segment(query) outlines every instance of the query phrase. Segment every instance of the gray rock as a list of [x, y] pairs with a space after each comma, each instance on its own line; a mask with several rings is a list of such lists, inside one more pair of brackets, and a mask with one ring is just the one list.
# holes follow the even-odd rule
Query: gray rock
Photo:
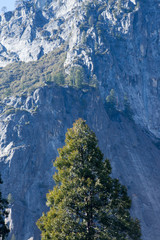
[[[47, 53], [66, 43], [66, 58], [64, 66], [67, 75], [74, 65], [81, 65], [85, 67], [86, 72], [90, 78], [98, 79], [99, 91], [92, 88], [81, 90], [51, 86], [40, 88], [28, 96], [6, 98], [0, 105], [0, 168], [4, 182], [3, 191], [6, 196], [11, 193], [13, 200], [10, 206], [11, 210], [9, 219], [11, 230], [10, 238], [14, 234], [17, 240], [40, 239], [40, 234], [35, 224], [42, 212], [48, 210], [45, 206], [45, 195], [53, 186], [52, 176], [55, 170], [52, 164], [57, 155], [57, 148], [62, 147], [64, 143], [65, 133], [75, 120], [81, 117], [87, 120], [88, 124], [97, 134], [102, 151], [111, 161], [113, 169], [113, 176], [118, 177], [127, 187], [133, 203], [132, 210], [132, 215], [139, 218], [142, 226], [143, 240], [159, 240], [160, 232], [160, 208], [159, 204], [160, 194], [159, 184], [160, 180], [159, 146], [160, 128], [159, 67], [160, 59], [159, 28], [160, 20], [159, 2], [151, 0], [143, 1], [139, 6], [136, 0], [130, 0], [121, 1], [121, 6], [111, 1], [104, 7], [91, 12], [94, 18], [86, 23], [86, 12], [84, 4], [94, 1], [78, 0], [48, 1], [48, 7], [44, 6], [43, 1], [35, 1], [37, 8], [31, 3], [19, 6], [11, 13], [0, 14], [0, 66], [3, 67], [12, 62], [37, 60]], [[108, 117], [105, 107], [105, 100], [111, 89], [115, 90], [118, 111], [113, 119]], [[122, 114], [124, 107], [124, 97], [127, 97], [130, 108], [134, 115], [132, 120]], [[106, 1], [102, 0], [97, 2], [101, 5]], [[99, 32], [97, 22], [101, 27]]]
[[[10, 236], [15, 235], [17, 240], [27, 239], [32, 238], [38, 240], [40, 235], [35, 223], [41, 215], [43, 211], [48, 211], [45, 206], [46, 198], [46, 193], [53, 188], [53, 181], [52, 176], [55, 170], [52, 164], [57, 155], [57, 149], [64, 145], [65, 134], [68, 128], [72, 127], [72, 123], [80, 117], [87, 120], [88, 124], [95, 132], [99, 140], [100, 147], [103, 152], [111, 161], [113, 169], [113, 176], [119, 178], [123, 184], [127, 186], [129, 194], [132, 200], [132, 215], [139, 218], [141, 222], [143, 236], [142, 239], [147, 240], [159, 240], [160, 230], [160, 211], [159, 204], [160, 192], [158, 187], [160, 179], [159, 173], [160, 169], [159, 157], [160, 151], [154, 139], [139, 126], [119, 113], [119, 117], [112, 120], [109, 119], [98, 91], [93, 88], [84, 91], [71, 88], [53, 87], [51, 86], [38, 89], [34, 92], [32, 96], [21, 99], [17, 98], [17, 102], [21, 102], [21, 106], [13, 113], [7, 116], [2, 113], [0, 124], [0, 160], [0, 167], [4, 182], [3, 189], [6, 196], [11, 193], [12, 198], [10, 222], [12, 230]], [[13, 107], [18, 104], [12, 99]]]
[[[88, 29], [85, 34], [86, 42], [84, 47], [83, 40], [83, 31], [79, 27], [84, 23], [86, 26], [86, 11], [84, 5], [93, 1], [68, 0], [66, 1], [51, 1], [46, 9], [40, 0], [34, 3], [41, 8], [35, 8], [34, 4], [30, 3], [17, 7], [14, 12], [1, 15], [0, 28], [0, 39], [1, 45], [0, 66], [4, 66], [9, 63], [21, 60], [26, 62], [39, 59], [45, 54], [60, 46], [65, 43], [68, 43], [67, 53], [67, 57], [64, 65], [66, 73], [70, 74], [70, 70], [73, 65], [83, 64], [88, 69], [88, 73], [92, 78], [94, 74], [98, 80], [101, 94], [104, 101], [112, 88], [115, 90], [119, 109], [123, 109], [123, 97], [127, 95], [129, 103], [134, 114], [134, 118], [136, 122], [152, 132], [155, 136], [160, 137], [160, 128], [159, 117], [160, 113], [159, 90], [159, 65], [160, 61], [159, 46], [159, 24], [160, 14], [158, 2], [149, 0], [147, 5], [145, 2], [140, 4], [136, 1], [122, 1], [121, 5], [115, 4], [110, 1], [102, 10], [93, 12], [94, 16], [97, 22], [92, 26], [88, 24]], [[101, 35], [97, 30], [97, 25], [101, 23], [102, 27]], [[100, 6], [106, 1], [99, 1]]]

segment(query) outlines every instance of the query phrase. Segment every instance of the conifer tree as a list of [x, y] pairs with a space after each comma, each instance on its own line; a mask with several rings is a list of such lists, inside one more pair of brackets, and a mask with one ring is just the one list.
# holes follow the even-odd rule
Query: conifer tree
[[73, 128], [69, 129], [66, 134], [65, 146], [58, 150], [59, 154], [54, 164], [58, 171], [54, 174], [54, 178], [56, 185], [47, 195], [47, 204], [50, 208], [47, 214], [45, 214], [38, 220], [37, 224], [41, 231], [42, 239], [63, 240], [123, 240], [127, 239], [134, 240], [139, 240], [141, 235], [139, 221], [132, 219], [129, 212], [131, 205], [131, 201], [128, 197], [126, 187], [120, 184], [120, 182], [116, 179], [111, 179], [111, 166], [109, 160], [103, 160], [103, 155], [98, 146], [98, 143], [95, 135], [88, 127], [84, 120], [80, 119], [74, 123]]
[[[2, 195], [0, 191], [0, 239], [3, 240], [6, 238], [9, 232], [9, 228], [8, 227], [5, 223], [5, 219], [8, 215], [8, 211], [7, 213], [6, 209], [8, 206], [8, 202], [7, 200], [2, 198]], [[1, 174], [0, 176], [0, 184], [2, 184], [3, 183], [1, 178]]]
[[112, 117], [113, 117], [117, 114], [116, 105], [117, 105], [116, 102], [116, 98], [114, 89], [111, 89], [110, 93], [109, 94], [106, 98], [105, 107], [109, 116]]

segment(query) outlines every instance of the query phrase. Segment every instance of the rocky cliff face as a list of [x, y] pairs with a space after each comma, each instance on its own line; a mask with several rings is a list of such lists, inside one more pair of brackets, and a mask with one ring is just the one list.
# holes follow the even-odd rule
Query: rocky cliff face
[[[0, 108], [0, 168], [4, 182], [4, 192], [11, 197], [10, 223], [12, 231], [10, 237], [15, 236], [17, 240], [40, 239], [38, 230], [35, 223], [45, 209], [45, 194], [53, 185], [52, 176], [54, 172], [52, 162], [57, 154], [57, 148], [63, 146], [66, 129], [72, 126], [73, 121], [81, 117], [87, 120], [88, 125], [96, 132], [99, 139], [100, 146], [105, 155], [112, 160], [113, 175], [119, 177], [122, 183], [126, 184], [133, 202], [132, 214], [141, 220], [143, 236], [142, 240], [159, 240], [160, 232], [160, 208], [159, 172], [160, 168], [159, 155], [159, 139], [160, 135], [159, 128], [160, 103], [159, 92], [159, 75], [160, 47], [159, 36], [160, 2], [147, 0], [140, 4], [135, 0], [107, 1], [103, 0], [99, 1], [76, 0], [46, 1], [46, 2], [38, 0], [33, 3], [29, 1], [23, 5], [19, 5], [14, 12], [8, 12], [0, 15], [0, 66], [3, 67], [12, 62], [39, 60], [43, 55], [65, 44], [66, 50], [66, 56], [64, 64], [65, 73], [69, 75], [73, 66], [82, 66], [86, 75], [86, 83], [93, 81], [97, 88], [86, 87], [79, 90], [73, 87], [61, 87], [50, 85], [42, 87], [33, 92], [31, 96], [11, 97], [2, 100]], [[105, 99], [109, 94], [112, 88], [115, 92], [117, 113], [113, 118], [109, 117], [105, 107]], [[133, 116], [132, 120], [122, 113], [124, 106], [124, 101], [126, 97]]]
[[0, 143], [1, 161], [1, 170], [3, 174], [4, 184], [3, 188], [5, 193], [11, 195], [11, 206], [10, 222], [12, 231], [11, 236], [14, 234], [17, 240], [28, 239], [40, 239], [38, 230], [35, 223], [43, 211], [46, 211], [45, 202], [45, 193], [54, 186], [52, 177], [54, 170], [52, 163], [57, 155], [57, 148], [62, 147], [64, 143], [65, 133], [68, 127], [72, 127], [72, 122], [81, 117], [87, 120], [88, 124], [95, 132], [99, 139], [99, 143], [101, 148], [104, 153], [111, 161], [114, 176], [120, 178], [121, 182], [127, 186], [130, 195], [132, 199], [132, 214], [141, 220], [143, 239], [148, 240], [158, 240], [160, 233], [159, 219], [160, 213], [160, 208], [159, 204], [160, 192], [158, 187], [160, 179], [159, 172], [160, 166], [159, 157], [160, 151], [154, 142], [146, 132], [126, 117], [118, 114], [115, 119], [109, 119], [98, 91], [93, 88], [83, 90], [78, 90], [71, 88], [65, 88], [52, 86], [46, 87], [36, 90], [30, 97], [12, 98], [5, 103], [12, 108], [12, 114], [5, 110], [1, 114], [1, 139]]
[[127, 96], [129, 103], [135, 114], [135, 121], [145, 127], [158, 137], [160, 136], [159, 129], [159, 116], [160, 112], [159, 93], [159, 64], [160, 60], [159, 47], [159, 32], [160, 6], [158, 1], [149, 1], [141, 3], [133, 0], [109, 1], [87, 1], [67, 0], [55, 1], [48, 1], [48, 7], [43, 6], [40, 1], [35, 1], [38, 8], [30, 1], [23, 5], [21, 5], [13, 12], [8, 12], [1, 15], [0, 22], [0, 43], [0, 65], [4, 66], [9, 63], [21, 60], [26, 62], [39, 59], [40, 57], [65, 43], [67, 46], [67, 57], [64, 65], [66, 73], [69, 73], [70, 68], [74, 65], [83, 65], [90, 76], [98, 79], [101, 95], [104, 100], [113, 87], [117, 96], [118, 108], [123, 109], [123, 102], [124, 96]]

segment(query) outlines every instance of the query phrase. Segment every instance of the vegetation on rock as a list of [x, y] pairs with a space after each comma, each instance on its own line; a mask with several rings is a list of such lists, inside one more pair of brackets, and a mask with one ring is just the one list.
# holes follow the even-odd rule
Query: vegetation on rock
[[1, 99], [8, 96], [19, 95], [30, 93], [39, 87], [42, 86], [51, 81], [54, 82], [55, 79], [54, 76], [61, 72], [62, 74], [63, 72], [63, 66], [65, 59], [66, 54], [64, 49], [64, 45], [63, 47], [58, 48], [47, 55], [44, 55], [40, 60], [32, 62], [27, 63], [23, 62], [21, 62], [10, 64], [4, 68], [0, 68], [0, 93]]

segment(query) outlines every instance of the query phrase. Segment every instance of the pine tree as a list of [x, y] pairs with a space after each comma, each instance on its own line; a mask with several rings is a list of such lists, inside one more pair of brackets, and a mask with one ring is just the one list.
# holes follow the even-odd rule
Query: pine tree
[[76, 73], [75, 74], [75, 84], [79, 89], [82, 85], [84, 76], [83, 77], [84, 74], [82, 69], [77, 69]]
[[[8, 215], [8, 211], [7, 213], [6, 209], [8, 206], [8, 202], [7, 200], [2, 198], [2, 195], [0, 191], [0, 239], [4, 240], [7, 236], [9, 232], [9, 228], [8, 227], [5, 223], [5, 219]], [[0, 176], [0, 184], [4, 183], [2, 182], [1, 175]]]
[[127, 191], [125, 186], [121, 185], [117, 179], [112, 179], [110, 175], [111, 173], [111, 166], [109, 160], [103, 160], [103, 155], [99, 149], [97, 140], [95, 135], [88, 127], [84, 120], [80, 119], [74, 123], [73, 128], [69, 129], [66, 135], [65, 146], [58, 150], [59, 154], [54, 164], [58, 171], [58, 172], [54, 174], [54, 178], [56, 185], [53, 190], [47, 194], [47, 204], [50, 208], [47, 214], [45, 214], [38, 220], [37, 224], [42, 232], [42, 239], [63, 240], [119, 240], [130, 239], [139, 240], [141, 235], [139, 220], [133, 220], [129, 212], [131, 205], [131, 201], [127, 195]]
[[109, 94], [106, 98], [105, 107], [109, 116], [112, 117], [113, 117], [117, 114], [116, 105], [117, 105], [116, 102], [116, 98], [114, 89], [111, 89], [110, 93]]

